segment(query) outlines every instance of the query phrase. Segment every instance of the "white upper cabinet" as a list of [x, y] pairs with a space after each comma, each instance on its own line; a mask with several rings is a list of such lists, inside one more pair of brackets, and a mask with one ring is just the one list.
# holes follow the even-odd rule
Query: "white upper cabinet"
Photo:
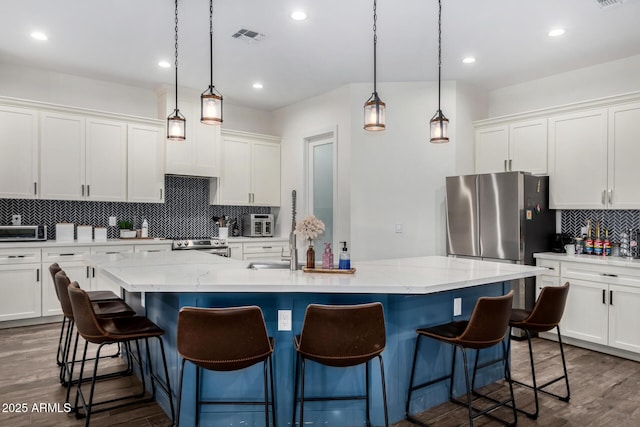
[[36, 198], [38, 193], [38, 113], [34, 110], [4, 106], [0, 106], [0, 158], [0, 198], [18, 198], [27, 199]]
[[640, 166], [639, 162], [640, 156], [640, 103], [630, 103], [609, 108], [608, 169], [608, 192], [607, 196], [609, 207], [617, 209], [640, 209]]
[[160, 203], [164, 202], [164, 137], [164, 126], [157, 126], [133, 124], [129, 124], [128, 129], [128, 201], [135, 202], [145, 202]]
[[476, 168], [476, 173], [483, 173], [513, 171], [523, 171], [535, 174], [547, 174], [547, 121], [543, 118], [486, 127], [477, 127], [475, 132]]
[[[166, 157], [165, 172], [169, 174], [206, 177], [220, 177], [220, 126], [201, 124], [200, 119], [200, 106], [198, 102], [180, 100], [178, 105], [181, 112], [186, 118], [186, 137], [184, 141], [170, 141], [165, 138], [166, 144]], [[160, 96], [160, 101], [165, 109], [162, 114], [167, 116], [175, 109], [175, 98], [164, 94]]]
[[85, 119], [81, 116], [68, 114], [41, 112], [40, 129], [41, 188], [41, 197], [47, 199], [79, 200], [85, 198], [86, 191], [85, 178]]
[[211, 203], [223, 205], [239, 205], [280, 206], [280, 139], [275, 137], [243, 132], [222, 130], [222, 172], [219, 182], [217, 198], [211, 197]]
[[70, 114], [43, 112], [41, 116], [40, 147], [41, 151], [41, 197], [48, 199], [91, 200], [102, 201], [126, 201], [126, 148], [127, 144], [126, 123], [99, 119]]

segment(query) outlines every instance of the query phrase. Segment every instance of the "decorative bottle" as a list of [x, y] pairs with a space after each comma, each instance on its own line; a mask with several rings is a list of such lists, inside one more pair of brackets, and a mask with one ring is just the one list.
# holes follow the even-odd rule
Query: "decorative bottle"
[[315, 251], [311, 239], [309, 239], [309, 246], [307, 250], [306, 257], [306, 268], [314, 269], [315, 267]]
[[322, 268], [325, 269], [329, 269], [333, 268], [333, 261], [334, 257], [331, 248], [331, 243], [325, 243], [325, 248], [322, 259]]
[[339, 242], [343, 244], [343, 246], [342, 251], [339, 258], [339, 269], [344, 270], [348, 270], [351, 268], [350, 263], [350, 256], [347, 247], [347, 243], [345, 242]]

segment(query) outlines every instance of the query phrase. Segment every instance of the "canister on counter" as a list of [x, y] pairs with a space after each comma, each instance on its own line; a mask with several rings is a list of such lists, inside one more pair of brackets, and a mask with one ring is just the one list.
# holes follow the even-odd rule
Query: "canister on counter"
[[584, 239], [579, 237], [577, 237], [576, 239], [575, 237], [575, 242], [576, 254], [583, 254], [584, 252]]

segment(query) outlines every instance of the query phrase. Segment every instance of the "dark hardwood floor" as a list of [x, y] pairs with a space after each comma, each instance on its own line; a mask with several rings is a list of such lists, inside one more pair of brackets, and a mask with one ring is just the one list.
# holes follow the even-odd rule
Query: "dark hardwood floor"
[[[62, 409], [66, 390], [58, 382], [55, 357], [59, 328], [58, 324], [0, 330], [0, 427], [44, 426], [82, 426], [85, 422], [63, 412], [51, 412], [58, 403]], [[640, 426], [640, 363], [565, 345], [571, 389], [571, 402], [565, 403], [545, 395], [540, 396], [541, 414], [536, 422], [520, 415], [517, 422], [521, 426]], [[154, 402], [96, 414], [91, 419], [91, 426], [167, 426], [171, 421]], [[435, 427], [467, 425], [466, 408], [450, 403], [446, 403], [419, 415], [420, 419]], [[539, 378], [543, 381], [560, 373], [557, 343], [536, 338], [534, 345]], [[526, 342], [513, 342], [513, 362], [514, 378], [528, 378], [529, 370]], [[121, 393], [140, 384], [134, 376], [101, 383], [100, 396]], [[516, 399], [519, 407], [529, 410], [533, 410], [533, 398], [530, 391], [516, 386]], [[484, 389], [498, 398], [508, 392], [506, 385], [500, 382]], [[497, 422], [482, 417], [473, 424], [479, 426], [498, 426]], [[11, 404], [26, 404], [27, 412], [15, 412]], [[44, 404], [53, 404], [43, 412], [35, 411], [33, 405]], [[412, 427], [411, 423], [403, 421], [393, 427]], [[121, 363], [120, 359], [110, 359], [114, 369]], [[562, 383], [553, 385], [552, 390], [561, 390]]]

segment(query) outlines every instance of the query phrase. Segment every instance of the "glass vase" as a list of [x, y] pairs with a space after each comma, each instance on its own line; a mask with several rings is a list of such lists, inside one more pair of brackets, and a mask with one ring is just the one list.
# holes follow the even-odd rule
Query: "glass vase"
[[312, 243], [310, 242], [307, 250], [306, 257], [306, 267], [311, 269], [315, 268], [315, 251]]

